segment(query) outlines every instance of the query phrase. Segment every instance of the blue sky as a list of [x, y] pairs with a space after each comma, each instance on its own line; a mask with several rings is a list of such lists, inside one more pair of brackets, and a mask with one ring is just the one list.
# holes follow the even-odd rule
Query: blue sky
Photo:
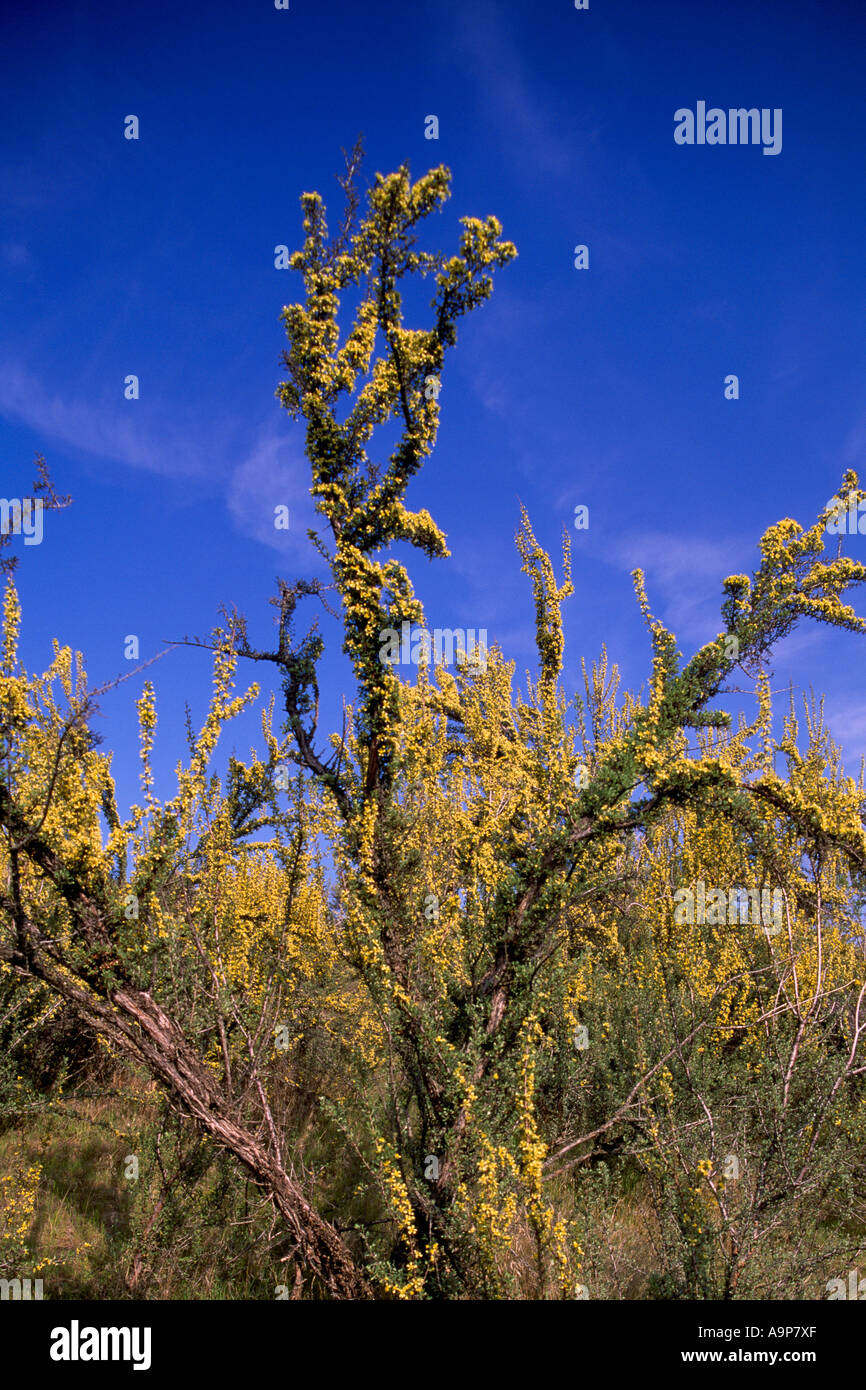
[[[144, 661], [171, 639], [209, 632], [221, 603], [237, 603], [261, 646], [272, 636], [274, 580], [321, 572], [304, 534], [312, 519], [302, 433], [273, 398], [281, 377], [282, 305], [301, 297], [300, 277], [274, 267], [274, 246], [300, 244], [299, 194], [316, 188], [338, 218], [340, 154], [363, 132], [368, 178], [409, 161], [414, 177], [442, 162], [453, 171], [452, 199], [431, 226], [431, 245], [456, 246], [459, 216], [497, 214], [520, 257], [499, 274], [492, 300], [463, 323], [443, 376], [439, 445], [408, 495], [447, 531], [451, 560], [411, 562], [429, 626], [486, 628], [523, 671], [534, 663], [531, 595], [513, 543], [522, 499], [543, 542], [555, 551], [578, 503], [590, 506], [590, 529], [573, 534], [576, 593], [566, 607], [568, 689], [604, 641], [632, 688], [646, 679], [650, 653], [628, 572], [643, 565], [654, 610], [672, 626], [686, 655], [718, 632], [722, 578], [753, 567], [761, 531], [785, 515], [809, 525], [850, 466], [866, 474], [866, 266], [863, 255], [866, 112], [862, 75], [866, 14], [856, 3], [617, 3], [595, 0], [582, 12], [569, 0], [366, 0], [291, 0], [288, 12], [260, 0], [235, 5], [48, 3], [3, 10], [0, 50], [0, 495], [27, 496], [37, 450], [74, 506], [46, 517], [43, 544], [18, 548], [26, 662], [42, 668], [54, 637], [84, 652], [93, 685], [125, 673], [124, 636], [138, 634]], [[138, 797], [135, 700], [146, 677], [157, 686], [159, 791], [171, 795], [186, 702], [200, 723], [211, 687], [208, 654], [181, 648], [102, 698], [98, 727], [113, 755], [122, 807]], [[866, 748], [865, 638], [807, 626], [778, 649], [773, 684], [823, 690], [830, 724], [854, 773]], [[697, 105], [782, 109], [783, 149], [675, 144], [674, 111]], [[321, 731], [338, 726], [340, 697], [352, 692], [336, 626], [326, 626]], [[247, 751], [258, 717], [241, 720], [226, 740]], [[273, 530], [273, 507], [290, 506], [290, 531]], [[866, 535], [846, 539], [845, 552], [866, 560]], [[124, 377], [140, 377], [140, 400], [124, 400]], [[574, 246], [589, 246], [589, 269], [574, 269]], [[140, 139], [124, 139], [126, 115], [139, 116]], [[727, 374], [738, 374], [740, 399], [724, 399]], [[439, 116], [439, 140], [424, 139], [427, 115]], [[247, 672], [268, 684], [270, 667]]]

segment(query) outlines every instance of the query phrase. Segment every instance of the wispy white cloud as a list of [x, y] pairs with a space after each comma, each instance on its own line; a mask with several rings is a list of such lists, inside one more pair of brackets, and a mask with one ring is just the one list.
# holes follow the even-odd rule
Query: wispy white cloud
[[858, 773], [860, 760], [866, 755], [866, 702], [858, 699], [842, 700], [834, 703], [828, 699], [825, 703], [825, 719], [834, 741], [841, 746], [844, 762], [849, 773]]
[[[751, 573], [759, 559], [752, 536], [731, 536], [714, 540], [657, 531], [631, 534], [614, 543], [609, 559], [627, 569], [641, 568], [645, 575], [650, 605], [672, 628], [676, 636], [688, 642], [710, 641], [722, 628], [721, 607], [724, 600], [722, 585], [725, 578], [734, 573]], [[825, 641], [827, 629], [814, 621], [804, 621], [776, 647], [771, 665], [779, 669], [787, 668]]]
[[[239, 423], [229, 413], [216, 417], [211, 413], [205, 422], [189, 407], [155, 407], [139, 401], [96, 400], [49, 387], [27, 369], [15, 363], [0, 364], [0, 415], [24, 424], [49, 445], [51, 441], [113, 463], [166, 476], [185, 477], [209, 490], [224, 488], [228, 514], [240, 532], [284, 554], [304, 551], [309, 561], [319, 561], [306, 536], [307, 527], [316, 525], [316, 516], [309, 493], [309, 469], [297, 437], [272, 425], [263, 427], [239, 465], [232, 460], [238, 456]], [[289, 530], [277, 530], [274, 523], [277, 505], [289, 507]]]
[[743, 548], [743, 541], [719, 540], [684, 536], [680, 533], [650, 531], [632, 533], [615, 542], [613, 549], [617, 561], [630, 569], [641, 566], [666, 588], [682, 582], [683, 578], [689, 576], [701, 583], [719, 582], [729, 573], [732, 551]]
[[213, 475], [215, 455], [202, 436], [201, 423], [191, 412], [172, 410], [171, 418], [138, 401], [113, 400], [76, 397], [68, 393], [53, 389], [17, 362], [0, 363], [0, 415], [23, 424], [47, 440], [102, 458], [161, 474]]
[[[322, 562], [308, 541], [306, 530], [320, 524], [309, 493], [309, 466], [297, 440], [270, 426], [261, 431], [256, 443], [244, 460], [233, 471], [228, 483], [227, 506], [236, 526], [244, 534], [284, 554], [303, 552], [310, 561]], [[277, 529], [275, 524], [277, 507], [288, 507], [289, 529]]]
[[506, 37], [503, 25], [504, 16], [501, 8], [486, 1], [459, 9], [455, 35], [449, 34], [449, 53], [452, 61], [455, 48], [472, 65], [492, 127], [502, 130], [512, 160], [532, 169], [534, 178], [540, 171], [561, 178], [577, 173], [588, 145], [594, 137], [592, 130], [583, 131], [580, 143], [562, 134], [558, 115], [543, 103], [534, 92], [517, 43]]
[[605, 558], [630, 571], [638, 567], [644, 571], [650, 604], [670, 624], [678, 638], [688, 641], [707, 641], [721, 629], [720, 607], [723, 600], [722, 581], [730, 574], [739, 570], [750, 549], [750, 544], [737, 536], [714, 540], [660, 531], [631, 533], [616, 540]]
[[0, 245], [0, 260], [6, 266], [13, 269], [19, 269], [29, 267], [32, 262], [32, 257], [26, 245], [19, 242], [5, 242]]

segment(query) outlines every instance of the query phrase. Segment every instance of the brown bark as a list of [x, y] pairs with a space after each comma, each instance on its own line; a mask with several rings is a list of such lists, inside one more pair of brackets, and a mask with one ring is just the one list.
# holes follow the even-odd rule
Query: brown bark
[[21, 976], [36, 976], [72, 1005], [85, 1025], [101, 1035], [132, 1060], [144, 1064], [158, 1082], [214, 1141], [234, 1156], [272, 1200], [290, 1232], [296, 1247], [296, 1257], [335, 1299], [374, 1299], [375, 1291], [336, 1230], [310, 1205], [297, 1181], [238, 1119], [215, 1077], [189, 1045], [179, 1025], [146, 993], [126, 985], [111, 990], [105, 999], [78, 982], [62, 963], [56, 968], [40, 949], [42, 935], [32, 923], [27, 923], [32, 956], [25, 965], [15, 947], [0, 946], [0, 954]]
[[[373, 1299], [373, 1288], [334, 1227], [320, 1217], [276, 1155], [268, 1150], [239, 1122], [229, 1098], [187, 1040], [180, 1026], [145, 992], [131, 985], [115, 951], [112, 912], [99, 882], [88, 885], [28, 823], [5, 785], [0, 781], [0, 821], [9, 835], [13, 853], [24, 853], [52, 883], [68, 905], [80, 943], [88, 948], [84, 962], [73, 967], [25, 913], [17, 890], [11, 899], [0, 893], [0, 910], [8, 914], [16, 929], [16, 946], [0, 944], [0, 954], [19, 975], [39, 978], [74, 1007], [84, 1024], [114, 1044], [123, 1054], [141, 1063], [207, 1134], [242, 1163], [257, 1184], [267, 1192], [296, 1242], [296, 1258], [338, 1299]], [[109, 970], [123, 983], [108, 987], [105, 977]]]

